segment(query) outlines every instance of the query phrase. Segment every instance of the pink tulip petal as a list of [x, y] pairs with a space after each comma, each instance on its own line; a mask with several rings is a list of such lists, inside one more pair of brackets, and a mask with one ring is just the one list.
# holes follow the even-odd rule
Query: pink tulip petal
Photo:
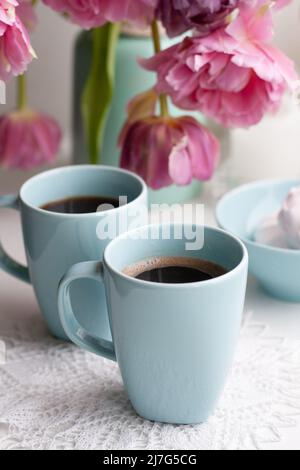
[[45, 4], [57, 11], [68, 15], [72, 21], [84, 28], [88, 29], [101, 26], [107, 22], [112, 22], [129, 21], [142, 26], [151, 22], [154, 16], [154, 11], [158, 0], [71, 0], [43, 0]]
[[188, 146], [188, 150], [193, 177], [202, 181], [209, 180], [212, 176], [219, 160], [220, 154], [220, 144], [214, 135], [204, 127], [197, 122], [194, 118], [189, 117], [185, 117], [180, 119], [187, 138]]
[[188, 144], [187, 139], [183, 139], [178, 145], [178, 146], [174, 148], [169, 158], [169, 173], [175, 184], [180, 185], [186, 185], [191, 183], [192, 179], [192, 174], [191, 163], [188, 152], [187, 147]]

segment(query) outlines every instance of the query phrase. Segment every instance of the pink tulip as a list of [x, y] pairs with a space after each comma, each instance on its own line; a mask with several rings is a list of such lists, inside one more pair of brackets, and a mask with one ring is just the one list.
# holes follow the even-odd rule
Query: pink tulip
[[178, 185], [188, 185], [195, 178], [199, 180], [207, 180], [211, 178], [219, 158], [219, 142], [210, 132], [192, 117], [184, 116], [177, 119], [173, 118], [151, 117], [135, 121], [128, 129], [123, 138], [122, 144], [121, 167], [135, 172], [141, 176], [151, 188], [158, 189], [168, 186], [174, 183]]
[[158, 75], [157, 92], [170, 95], [174, 103], [181, 108], [191, 110], [197, 110], [213, 118], [225, 126], [234, 126], [247, 127], [258, 123], [266, 112], [276, 111], [280, 104], [282, 96], [288, 88], [295, 89], [297, 85], [297, 76], [292, 62], [280, 51], [267, 43], [272, 39], [273, 27], [271, 12], [261, 8], [257, 10], [245, 8], [229, 26], [222, 28], [203, 38], [196, 37], [186, 38], [183, 42], [168, 49], [148, 60], [143, 60], [142, 64], [149, 70], [156, 71]]
[[15, 16], [15, 10], [12, 2], [8, 2], [12, 5], [10, 10], [2, 10], [2, 15], [0, 15], [0, 80], [8, 81], [12, 76], [16, 76], [24, 73], [28, 65], [32, 60], [35, 55], [30, 43], [30, 39], [26, 30], [19, 18]]
[[0, 117], [0, 164], [6, 167], [11, 168], [30, 169], [48, 162], [53, 161], [59, 149], [61, 138], [61, 132], [57, 123], [50, 117], [26, 109], [21, 111], [17, 111], [10, 114]]
[[139, 23], [148, 23], [154, 18], [154, 8], [159, 0], [71, 0], [43, 0], [45, 4], [57, 11], [68, 15], [72, 21], [84, 28], [88, 29], [101, 26], [107, 22], [131, 21]]

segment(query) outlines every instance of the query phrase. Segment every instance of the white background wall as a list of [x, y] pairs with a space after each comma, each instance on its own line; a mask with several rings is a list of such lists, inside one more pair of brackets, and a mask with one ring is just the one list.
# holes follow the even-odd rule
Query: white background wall
[[[29, 80], [30, 100], [34, 106], [55, 116], [64, 128], [65, 134], [70, 137], [72, 81], [72, 52], [74, 40], [78, 29], [42, 4], [38, 7], [39, 21], [38, 30], [33, 34], [32, 42], [39, 58], [31, 66], [29, 70]], [[300, 0], [294, 0], [292, 5], [277, 15], [277, 30], [276, 41], [292, 58], [300, 63]], [[0, 108], [4, 110], [14, 106], [14, 83], [11, 83], [8, 88], [7, 106]]]
[[296, 61], [300, 64], [300, 0], [293, 0], [292, 4], [284, 9], [277, 15], [276, 24], [276, 33], [275, 42], [287, 53]]

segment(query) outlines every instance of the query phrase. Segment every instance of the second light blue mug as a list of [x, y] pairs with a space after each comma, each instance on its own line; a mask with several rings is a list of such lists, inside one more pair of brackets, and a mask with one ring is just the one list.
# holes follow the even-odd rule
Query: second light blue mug
[[[0, 242], [0, 268], [24, 281], [32, 283], [43, 315], [53, 335], [61, 339], [68, 339], [63, 329], [59, 318], [57, 306], [57, 292], [59, 281], [68, 268], [78, 262], [102, 258], [105, 246], [117, 235], [127, 230], [126, 224], [144, 225], [148, 219], [147, 208], [148, 210], [147, 188], [142, 179], [132, 173], [111, 167], [88, 165], [64, 167], [45, 172], [30, 179], [22, 186], [19, 195], [7, 196], [0, 196], [0, 206], [20, 210], [22, 221], [23, 235], [28, 264], [28, 268], [20, 265], [6, 254]], [[104, 290], [86, 281], [79, 281], [73, 285], [72, 298], [78, 309], [78, 319], [88, 330], [101, 332], [103, 336], [111, 339]], [[48, 212], [42, 209], [45, 204], [75, 196], [103, 196], [116, 198], [127, 195], [128, 204], [110, 211], [87, 214], [69, 214]], [[116, 232], [99, 238], [98, 226], [101, 221], [115, 222]], [[87, 312], [96, 309], [102, 313], [97, 318], [89, 316]], [[119, 219], [125, 221], [125, 225], [118, 224]]]
[[[224, 387], [228, 373], [231, 367], [240, 329], [244, 303], [248, 266], [248, 256], [246, 248], [237, 238], [219, 229], [205, 227], [203, 248], [187, 249], [187, 245], [203, 235], [203, 226], [162, 225], [142, 227], [117, 238], [105, 249], [103, 262], [87, 262], [74, 265], [62, 280], [59, 291], [59, 309], [62, 323], [70, 339], [79, 346], [99, 355], [118, 362], [126, 390], [133, 406], [139, 415], [148, 420], [180, 424], [204, 423], [213, 412]], [[228, 271], [225, 275], [208, 281], [186, 284], [156, 284], [129, 277], [123, 273], [125, 268], [140, 261], [161, 256], [198, 258], [220, 264]], [[91, 334], [79, 324], [74, 314], [70, 298], [70, 289], [73, 283], [83, 279], [97, 283], [100, 290], [105, 286], [113, 341], [108, 341], [101, 335]], [[102, 311], [94, 310], [93, 316], [98, 317]]]

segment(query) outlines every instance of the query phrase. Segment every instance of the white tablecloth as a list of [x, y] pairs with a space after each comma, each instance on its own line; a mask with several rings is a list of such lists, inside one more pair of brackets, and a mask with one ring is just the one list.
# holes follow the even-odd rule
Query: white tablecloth
[[[300, 413], [300, 346], [295, 340], [300, 340], [300, 305], [288, 304], [271, 299], [262, 292], [254, 280], [250, 280], [247, 295], [246, 312], [252, 312], [251, 324], [244, 328], [232, 376], [216, 413], [207, 424], [201, 427], [186, 427], [164, 426], [143, 421], [134, 414], [123, 391], [117, 367], [106, 361], [83, 352], [72, 346], [56, 342], [46, 334], [31, 287], [0, 272], [0, 334], [7, 344], [8, 353], [6, 365], [0, 367], [0, 448], [103, 448], [109, 449], [118, 448], [130, 449], [141, 448], [173, 449], [206, 448], [231, 448], [300, 449], [300, 421], [297, 417]], [[25, 258], [21, 244], [20, 224], [17, 214], [3, 209], [0, 216], [1, 239], [9, 251], [18, 259]], [[7, 181], [1, 174], [0, 181], [1, 192], [12, 191], [19, 181]], [[212, 213], [207, 211], [207, 221], [212, 223]]]

